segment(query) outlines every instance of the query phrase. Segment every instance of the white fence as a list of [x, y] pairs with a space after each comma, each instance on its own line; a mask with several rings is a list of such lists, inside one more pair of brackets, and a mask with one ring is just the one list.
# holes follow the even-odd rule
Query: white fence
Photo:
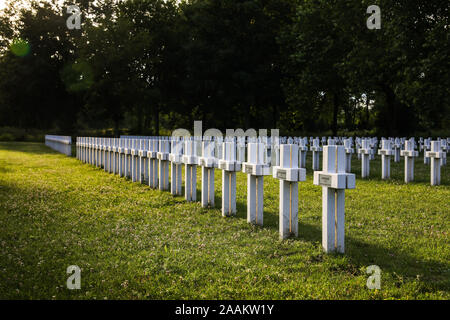
[[57, 151], [66, 155], [71, 156], [71, 148], [72, 140], [70, 136], [62, 136], [50, 135], [46, 135], [45, 138], [45, 145]]

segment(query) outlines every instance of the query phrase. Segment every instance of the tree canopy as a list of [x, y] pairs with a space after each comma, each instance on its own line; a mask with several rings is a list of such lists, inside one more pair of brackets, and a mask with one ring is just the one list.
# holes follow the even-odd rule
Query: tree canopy
[[[449, 6], [445, 1], [391, 0], [377, 1], [381, 11], [381, 29], [367, 29], [366, 22], [369, 16], [366, 11], [373, 1], [334, 0], [137, 0], [67, 1], [63, 3], [56, 1], [11, 0], [0, 15], [0, 126], [31, 128], [74, 134], [91, 129], [109, 128], [116, 136], [125, 129], [134, 134], [162, 134], [179, 127], [191, 128], [194, 120], [203, 120], [204, 127], [227, 128], [281, 128], [281, 134], [344, 134], [410, 135], [419, 134], [450, 135], [450, 111]], [[67, 6], [75, 3], [80, 7], [82, 14], [81, 30], [69, 30], [65, 24], [68, 17]]]

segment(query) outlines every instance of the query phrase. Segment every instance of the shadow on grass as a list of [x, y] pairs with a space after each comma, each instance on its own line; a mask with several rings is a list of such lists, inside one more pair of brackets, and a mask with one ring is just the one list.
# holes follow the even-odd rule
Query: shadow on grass
[[46, 154], [58, 154], [62, 155], [62, 153], [60, 153], [54, 150], [42, 143], [26, 142], [0, 142], [0, 150], [15, 151], [33, 154], [43, 155]]
[[[345, 240], [346, 249], [344, 254], [349, 261], [349, 265], [338, 266], [335, 271], [353, 273], [354, 269], [359, 269], [364, 266], [374, 265], [378, 265], [382, 271], [387, 271], [399, 276], [399, 286], [403, 277], [416, 279], [418, 274], [422, 275], [419, 280], [424, 284], [428, 284], [433, 281], [433, 288], [440, 290], [449, 290], [448, 283], [448, 277], [446, 274], [450, 267], [450, 263], [444, 263], [434, 260], [419, 260], [415, 257], [404, 252], [402, 248], [388, 248], [372, 243], [365, 242], [346, 235]], [[321, 229], [315, 226], [303, 223], [299, 223], [299, 236], [298, 240], [303, 240], [311, 242], [321, 243], [322, 232]], [[330, 255], [341, 256], [342, 254], [333, 253]]]

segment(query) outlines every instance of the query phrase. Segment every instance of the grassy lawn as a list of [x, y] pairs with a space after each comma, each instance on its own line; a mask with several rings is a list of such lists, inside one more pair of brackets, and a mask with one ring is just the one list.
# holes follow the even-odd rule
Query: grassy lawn
[[[264, 178], [264, 227], [256, 227], [246, 223], [246, 175], [238, 173], [238, 215], [227, 219], [221, 216], [221, 171], [216, 169], [216, 209], [202, 209], [199, 202], [186, 204], [183, 197], [176, 197], [124, 179], [50, 150], [41, 143], [0, 143], [0, 299], [319, 299], [450, 299], [450, 165], [442, 169], [442, 186], [430, 187], [430, 167], [424, 165], [422, 155], [416, 161], [415, 182], [407, 185], [403, 181], [403, 163], [391, 163], [392, 181], [380, 180], [380, 158], [371, 161], [371, 179], [360, 180], [360, 163], [354, 155], [353, 170], [357, 175], [356, 189], [346, 191], [346, 255], [324, 254], [321, 247], [321, 188], [312, 184], [311, 158], [308, 158], [307, 181], [299, 184], [299, 237], [281, 242], [278, 238], [278, 205], [279, 181], [269, 177]], [[81, 290], [68, 290], [66, 269], [70, 265], [78, 265], [81, 269]], [[381, 268], [381, 290], [368, 290], [366, 268], [374, 264]]]

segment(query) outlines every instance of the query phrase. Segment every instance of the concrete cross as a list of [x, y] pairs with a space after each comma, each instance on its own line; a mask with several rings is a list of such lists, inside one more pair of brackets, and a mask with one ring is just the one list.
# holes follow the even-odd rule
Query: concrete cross
[[[216, 142], [212, 141], [203, 141], [202, 146], [202, 156], [198, 160], [198, 165], [201, 166], [202, 176], [202, 181], [201, 185], [202, 189], [201, 194], [201, 203], [202, 207], [214, 207], [214, 196], [215, 190], [214, 169], [216, 165], [217, 160], [215, 156], [215, 152], [219, 151], [214, 147], [219, 146], [221, 150], [223, 142], [219, 141]], [[218, 153], [221, 154], [222, 150]]]
[[236, 215], [236, 172], [241, 170], [241, 162], [236, 160], [236, 143], [233, 141], [223, 143], [222, 148], [222, 159], [220, 159], [218, 163], [218, 167], [222, 170], [222, 215], [227, 216]]
[[198, 158], [197, 155], [197, 142], [194, 140], [186, 140], [184, 147], [184, 154], [182, 160], [185, 165], [185, 199], [188, 201], [196, 201], [196, 193], [197, 171]]
[[263, 187], [264, 175], [269, 174], [269, 167], [264, 164], [264, 145], [261, 143], [248, 143], [247, 148], [248, 151], [247, 162], [244, 162], [242, 168], [243, 172], [247, 174], [247, 222], [263, 226]]
[[400, 154], [405, 158], [405, 183], [408, 183], [414, 180], [414, 158], [418, 156], [418, 152], [414, 150], [414, 142], [412, 139], [405, 141], [405, 150], [402, 150]]
[[370, 156], [373, 152], [373, 151], [370, 147], [370, 141], [367, 139], [363, 139], [361, 143], [361, 148], [357, 150], [359, 155], [360, 153], [361, 157], [362, 164], [361, 169], [362, 167], [361, 176], [363, 178], [368, 178], [370, 174]]
[[183, 142], [180, 137], [173, 137], [171, 143], [171, 151], [169, 155], [169, 158], [171, 170], [171, 195], [182, 195], [182, 167], [183, 161], [182, 163], [183, 149]]
[[298, 181], [306, 181], [306, 169], [302, 168], [299, 168], [298, 160], [299, 148], [296, 144], [282, 144], [280, 150], [280, 166], [273, 167], [273, 177], [280, 180], [279, 225], [279, 229], [280, 239], [286, 239], [291, 235], [298, 236]]
[[345, 189], [355, 189], [355, 174], [350, 174], [345, 172], [345, 150], [344, 146], [325, 146], [323, 153], [323, 171], [318, 171], [314, 172], [314, 185], [322, 185], [322, 245], [326, 253], [336, 251], [344, 254], [345, 246]]
[[378, 150], [378, 154], [381, 155], [382, 168], [381, 177], [383, 179], [390, 179], [390, 163], [391, 157], [394, 153], [394, 150], [392, 150], [392, 142], [389, 140], [382, 140], [382, 146], [380, 150]]
[[350, 138], [344, 140], [344, 146], [346, 155], [346, 159], [345, 163], [346, 165], [345, 170], [347, 173], [351, 173], [351, 162], [352, 154], [354, 153], [354, 149], [352, 147], [352, 139]]
[[166, 137], [162, 137], [159, 141], [159, 150], [157, 153], [157, 158], [159, 162], [158, 175], [159, 173], [159, 190], [163, 191], [169, 189], [169, 160], [170, 146], [169, 141]]
[[440, 185], [441, 161], [442, 156], [443, 158], [443, 153], [441, 150], [441, 141], [432, 141], [431, 144], [431, 151], [426, 151], [427, 157], [431, 159], [431, 185], [434, 186], [436, 185]]
[[159, 150], [159, 141], [156, 137], [152, 137], [149, 141], [149, 149], [147, 152], [147, 157], [149, 160], [149, 164], [148, 162], [149, 168], [148, 167], [149, 176], [149, 186], [156, 189], [158, 186], [158, 163], [157, 154]]
[[313, 171], [317, 171], [319, 170], [320, 156], [320, 152], [322, 151], [322, 147], [320, 147], [318, 138], [317, 138], [313, 140], [313, 143], [310, 149], [312, 152], [312, 167]]

